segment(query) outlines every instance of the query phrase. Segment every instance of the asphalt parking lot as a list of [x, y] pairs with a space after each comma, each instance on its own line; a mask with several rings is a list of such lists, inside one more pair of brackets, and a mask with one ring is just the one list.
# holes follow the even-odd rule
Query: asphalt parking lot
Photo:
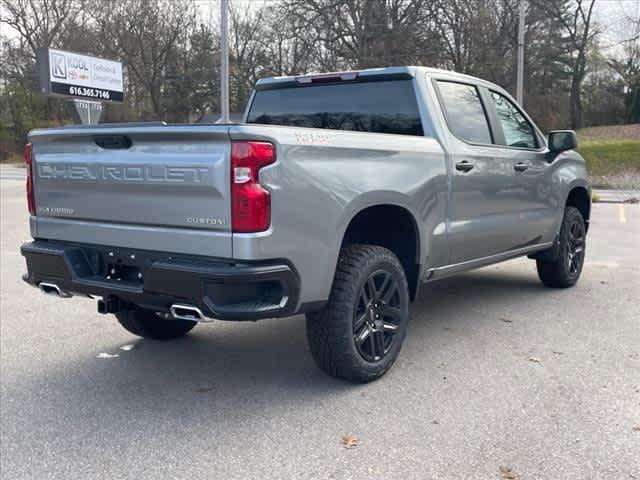
[[[114, 319], [97, 314], [94, 300], [84, 299], [65, 300], [47, 297], [19, 280], [25, 268], [18, 246], [29, 238], [22, 180], [6, 178], [1, 181], [1, 274], [0, 319], [1, 438], [0, 461], [2, 479], [301, 479], [305, 478], [358, 479], [640, 479], [640, 205], [595, 204], [587, 249], [587, 261], [578, 287], [561, 291], [542, 288], [531, 260], [516, 260], [424, 286], [420, 300], [412, 305], [410, 330], [398, 362], [388, 375], [371, 385], [355, 386], [326, 377], [314, 365], [305, 342], [304, 320], [302, 316], [251, 323], [220, 323], [196, 327], [187, 338], [165, 344], [140, 340], [127, 333]], [[358, 438], [357, 446], [346, 450], [340, 440], [346, 434]]]

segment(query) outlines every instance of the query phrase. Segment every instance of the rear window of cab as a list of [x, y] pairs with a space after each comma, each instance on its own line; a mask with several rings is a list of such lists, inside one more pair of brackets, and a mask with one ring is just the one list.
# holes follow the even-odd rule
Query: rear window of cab
[[392, 80], [390, 81], [360, 82], [291, 87], [256, 91], [247, 118], [248, 123], [379, 133], [422, 136], [423, 130], [412, 80]]

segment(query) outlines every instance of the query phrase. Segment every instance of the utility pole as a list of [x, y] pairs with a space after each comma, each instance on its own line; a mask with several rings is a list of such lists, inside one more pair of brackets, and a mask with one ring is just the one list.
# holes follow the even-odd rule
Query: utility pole
[[526, 0], [519, 0], [519, 5], [517, 47], [517, 75], [516, 98], [518, 103], [522, 106], [523, 104], [523, 84], [524, 80], [523, 76], [524, 72], [524, 50], [525, 28], [525, 4]]
[[220, 102], [220, 106], [221, 116], [217, 123], [229, 123], [229, 79], [228, 56], [228, 0], [220, 0], [221, 10], [221, 72], [220, 79], [221, 83], [220, 88], [221, 93]]

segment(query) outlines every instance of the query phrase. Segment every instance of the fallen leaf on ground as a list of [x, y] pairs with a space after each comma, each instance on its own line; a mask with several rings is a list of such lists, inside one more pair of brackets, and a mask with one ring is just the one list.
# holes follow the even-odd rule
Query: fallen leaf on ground
[[111, 354], [104, 352], [100, 352], [96, 357], [96, 358], [101, 359], [106, 359], [115, 358], [119, 357], [119, 354]]
[[640, 426], [634, 426], [632, 429], [632, 431], [640, 432]]
[[503, 480], [513, 480], [517, 479], [517, 475], [516, 474], [511, 468], [504, 466], [500, 466], [499, 469], [500, 475]]
[[501, 316], [500, 321], [507, 323], [513, 323], [513, 320], [503, 317], [502, 318]]
[[531, 356], [526, 359], [529, 361], [535, 363], [541, 363], [541, 360], [539, 358], [532, 356]]
[[346, 435], [342, 437], [341, 442], [344, 447], [344, 448], [349, 449], [356, 447], [359, 443], [359, 441], [356, 436], [350, 435]]

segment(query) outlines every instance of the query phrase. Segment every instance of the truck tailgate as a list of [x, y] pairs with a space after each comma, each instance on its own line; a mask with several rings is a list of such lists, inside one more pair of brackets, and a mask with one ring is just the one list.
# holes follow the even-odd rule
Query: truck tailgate
[[[135, 125], [127, 126], [112, 126], [76, 127], [35, 131], [29, 136], [33, 147], [34, 180], [37, 221], [55, 220], [86, 225], [91, 222], [124, 226], [128, 230], [153, 228], [190, 230], [200, 239], [205, 232], [229, 234], [215, 237], [220, 256], [228, 256], [231, 250], [230, 199], [230, 144], [227, 126], [199, 125], [172, 126], [163, 124]], [[69, 240], [73, 240], [73, 234], [70, 228]]]

